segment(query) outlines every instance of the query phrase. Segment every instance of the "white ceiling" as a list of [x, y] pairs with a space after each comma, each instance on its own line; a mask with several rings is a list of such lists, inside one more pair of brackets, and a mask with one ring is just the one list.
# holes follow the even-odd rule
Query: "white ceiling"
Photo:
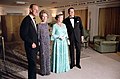
[[[93, 1], [119, 1], [119, 0], [0, 0], [0, 4], [2, 7], [3, 5], [8, 5], [8, 6], [29, 6], [30, 4], [35, 3], [41, 7], [50, 7], [53, 8], [56, 7], [57, 9], [58, 7], [68, 6], [73, 4], [84, 3], [84, 2], [90, 2], [91, 1], [93, 2]], [[23, 4], [16, 4], [17, 1], [18, 3], [23, 3]], [[24, 4], [25, 3], [25, 4]]]

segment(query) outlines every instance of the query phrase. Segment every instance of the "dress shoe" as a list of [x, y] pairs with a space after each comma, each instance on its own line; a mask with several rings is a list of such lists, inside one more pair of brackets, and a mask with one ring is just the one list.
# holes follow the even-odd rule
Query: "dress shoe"
[[44, 76], [46, 75], [40, 72], [38, 72], [39, 75]]
[[80, 65], [76, 65], [77, 68], [81, 69], [81, 66]]
[[70, 65], [70, 69], [71, 69], [76, 65]]
[[46, 75], [50, 75], [50, 73], [46, 73]]
[[70, 66], [70, 69], [74, 68], [72, 67], [74, 66]]
[[40, 74], [41, 76], [45, 76], [45, 74]]

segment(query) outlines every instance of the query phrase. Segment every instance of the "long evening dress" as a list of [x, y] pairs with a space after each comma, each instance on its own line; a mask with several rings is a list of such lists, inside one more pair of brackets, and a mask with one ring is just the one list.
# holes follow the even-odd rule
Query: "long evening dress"
[[49, 34], [48, 25], [47, 23], [42, 23], [38, 25], [38, 39], [40, 43], [39, 51], [40, 53], [40, 73], [43, 75], [49, 75], [50, 73], [50, 69], [51, 71], [50, 66], [50, 38]]
[[[53, 29], [51, 39], [53, 42], [52, 52], [51, 63], [51, 71], [55, 73], [60, 73], [65, 72], [69, 70], [70, 70], [69, 61], [68, 49], [68, 45], [67, 41], [68, 37], [67, 30], [65, 24], [61, 24], [64, 26], [59, 26], [57, 23], [53, 25]], [[64, 36], [64, 39], [60, 39], [60, 36]]]

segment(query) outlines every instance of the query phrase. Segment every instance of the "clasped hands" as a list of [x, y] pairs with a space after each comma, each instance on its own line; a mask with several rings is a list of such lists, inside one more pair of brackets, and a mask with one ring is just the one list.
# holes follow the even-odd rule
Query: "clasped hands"
[[58, 37], [62, 40], [66, 38], [64, 36], [60, 36]]

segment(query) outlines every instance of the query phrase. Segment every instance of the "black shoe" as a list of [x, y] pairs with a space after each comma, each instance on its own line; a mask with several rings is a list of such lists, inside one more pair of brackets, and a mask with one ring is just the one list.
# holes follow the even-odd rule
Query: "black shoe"
[[74, 66], [70, 66], [70, 69], [74, 68], [72, 67]]
[[45, 74], [40, 74], [41, 76], [45, 76]]
[[81, 68], [81, 66], [80, 65], [76, 65], [76, 68], [77, 66], [80, 70]]
[[70, 65], [70, 69], [71, 69], [76, 65]]
[[50, 75], [50, 73], [46, 73], [46, 75]]
[[39, 75], [44, 76], [45, 76], [45, 74], [38, 72]]

